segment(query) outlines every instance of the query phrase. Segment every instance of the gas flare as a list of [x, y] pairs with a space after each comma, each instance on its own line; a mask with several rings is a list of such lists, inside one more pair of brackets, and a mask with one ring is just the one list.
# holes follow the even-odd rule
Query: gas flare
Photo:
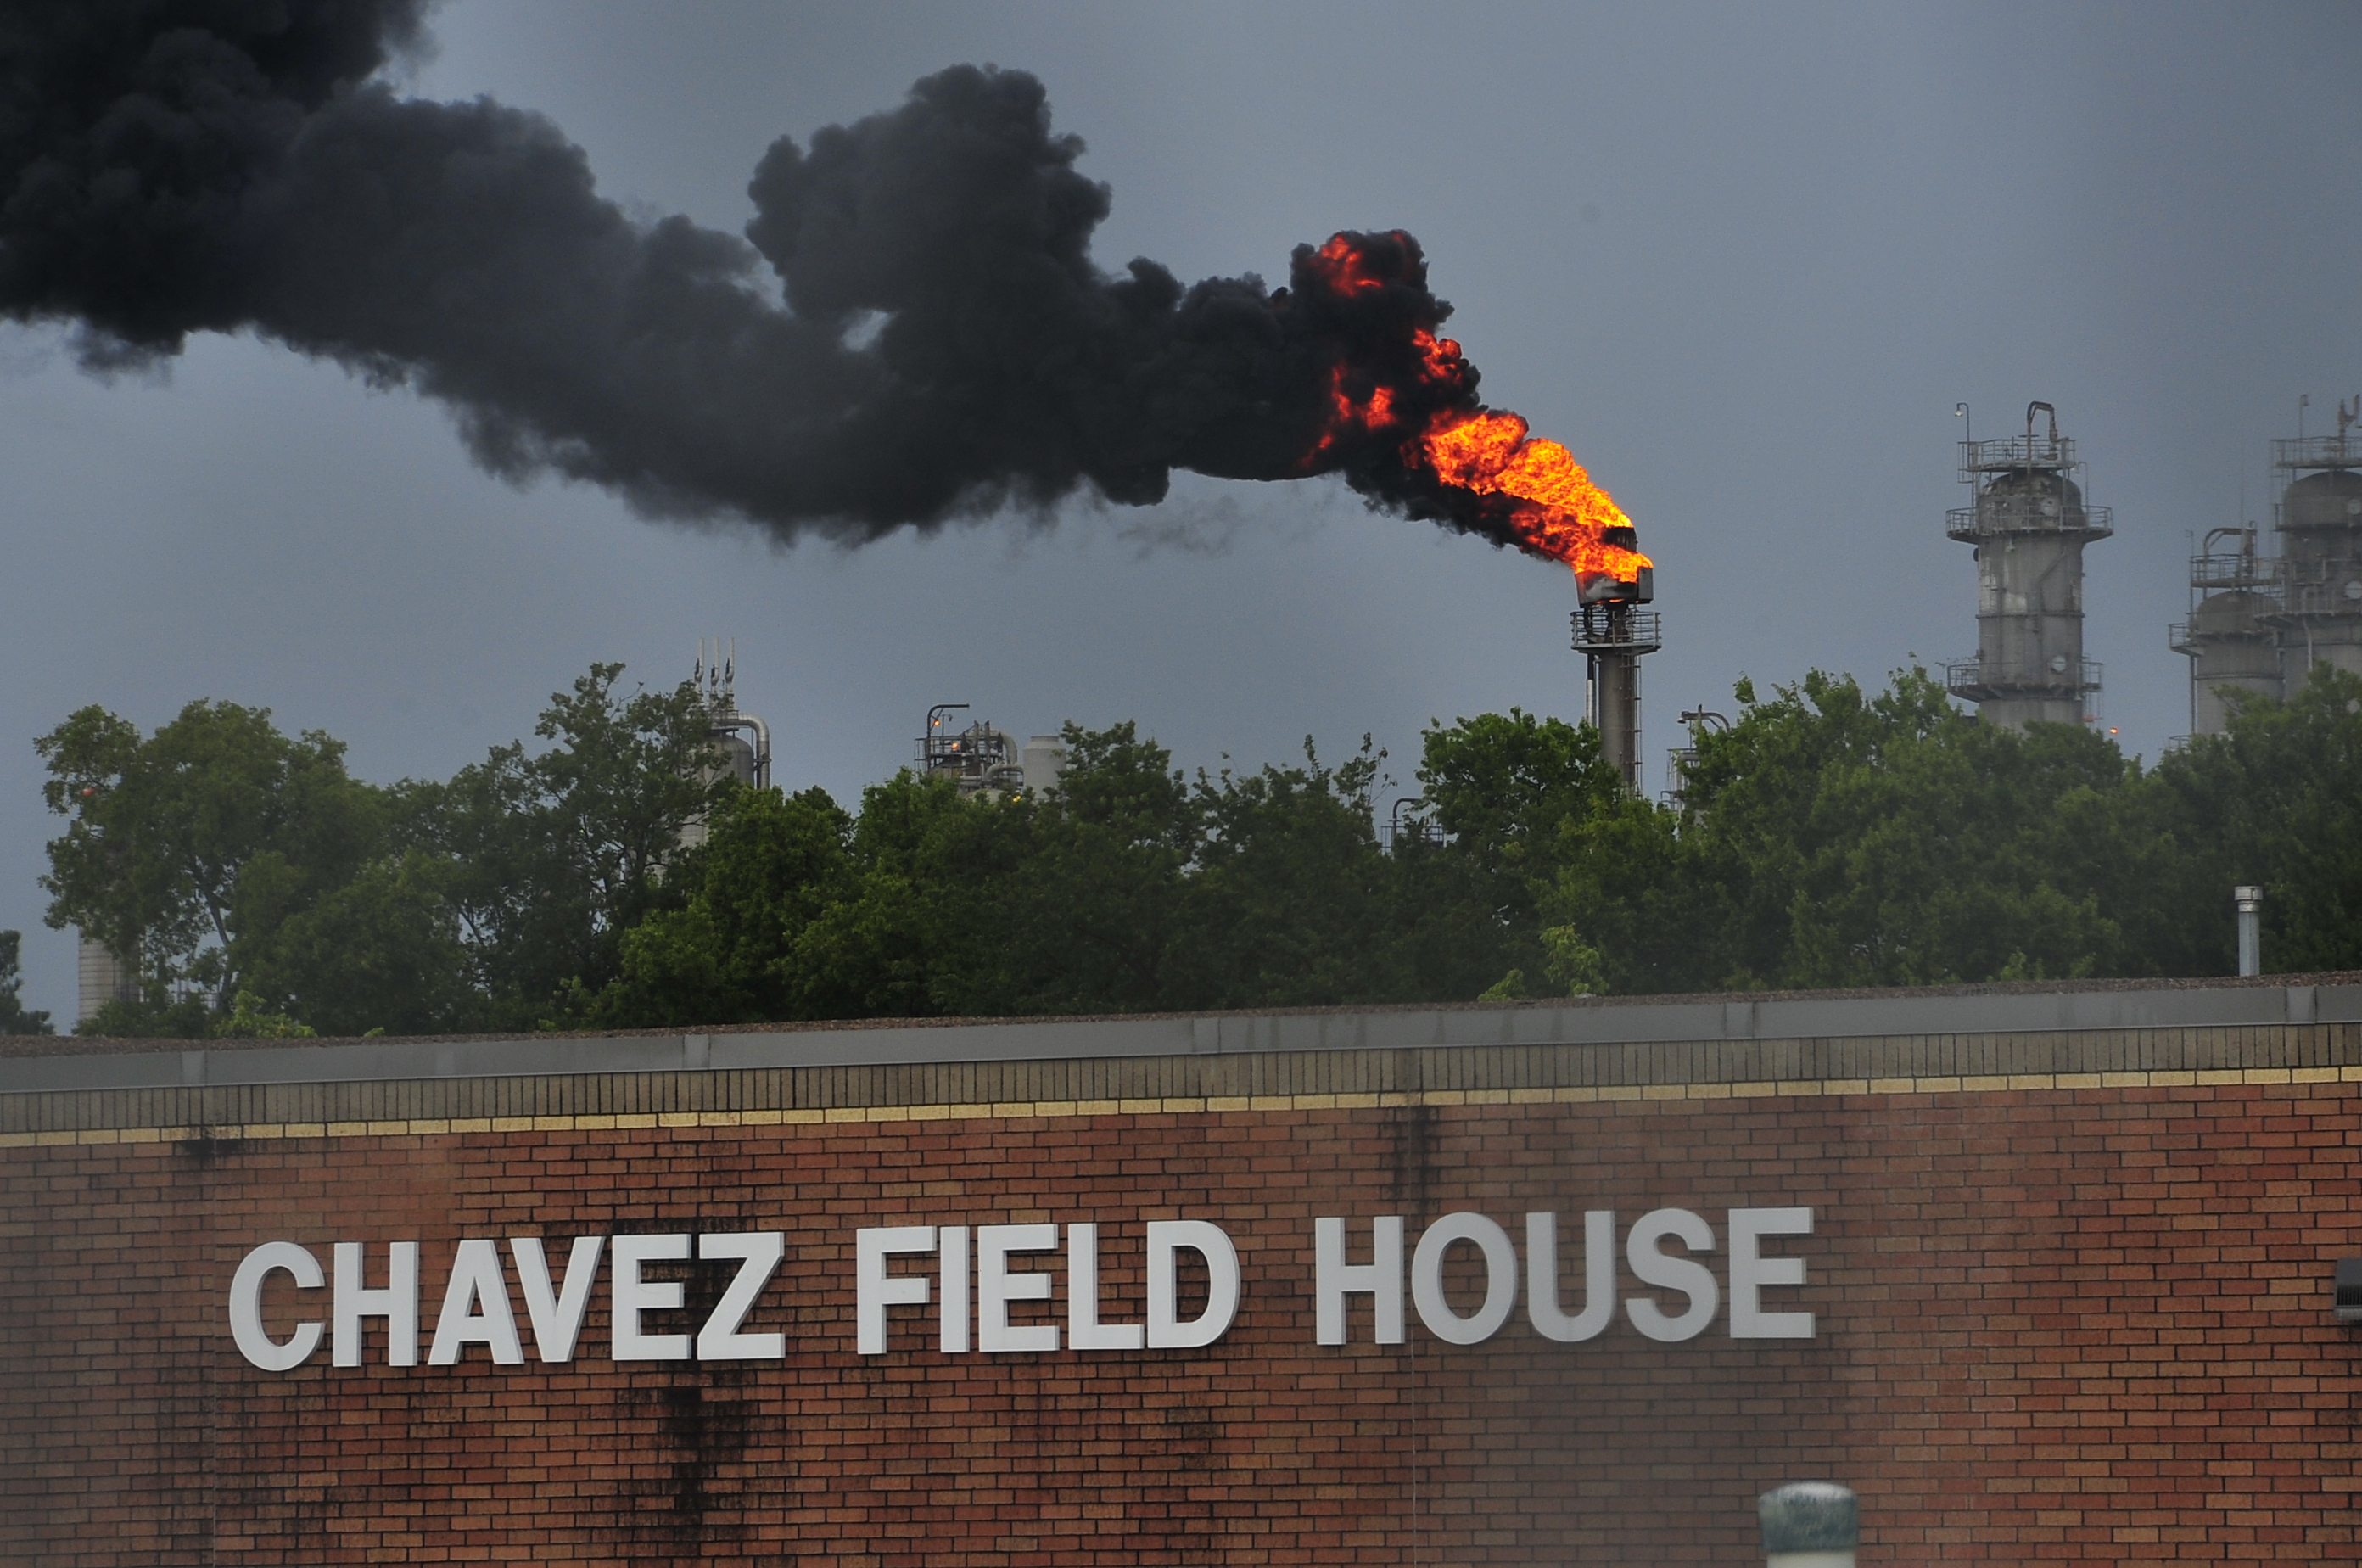
[[[1562, 444], [1530, 436], [1528, 421], [1513, 413], [1487, 408], [1475, 400], [1476, 375], [1456, 341], [1414, 323], [1387, 356], [1335, 363], [1328, 374], [1329, 417], [1309, 456], [1308, 470], [1334, 466], [1354, 447], [1383, 462], [1387, 446], [1403, 468], [1434, 481], [1438, 504], [1455, 520], [1539, 557], [1566, 563], [1582, 578], [1633, 581], [1651, 560], [1630, 547], [1632, 522]], [[1345, 302], [1377, 293], [1396, 283], [1425, 293], [1416, 241], [1396, 230], [1382, 237], [1341, 233], [1302, 258], [1297, 280]]]
[[1246, 481], [1337, 474], [1374, 505], [1571, 564], [1588, 591], [1639, 569], [1623, 514], [1563, 449], [1482, 402], [1416, 239], [1400, 230], [1348, 232], [1293, 250], [1285, 288], [1250, 272], [1186, 282], [1148, 258], [1104, 272], [1090, 248], [1113, 196], [1076, 165], [1085, 144], [1054, 129], [1046, 89], [1026, 72], [957, 65], [919, 80], [900, 105], [768, 148], [746, 188], [754, 213], [741, 236], [632, 214], [599, 194], [587, 154], [545, 118], [482, 98], [450, 104], [403, 96], [381, 68], [420, 45], [427, 0], [284, 0], [273, 5], [134, 5], [0, 4], [0, 321], [71, 324], [84, 362], [104, 372], [179, 355], [192, 333], [246, 333], [447, 403], [480, 464], [512, 481], [546, 470], [611, 489], [653, 517], [745, 517], [788, 541], [815, 534], [850, 544], [1012, 510], [1042, 515], [1079, 491], [1124, 506], [1157, 503], [1177, 470]]

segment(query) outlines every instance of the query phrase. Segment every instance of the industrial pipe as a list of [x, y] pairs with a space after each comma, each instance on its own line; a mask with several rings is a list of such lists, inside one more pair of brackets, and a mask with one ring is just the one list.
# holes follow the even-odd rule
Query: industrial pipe
[[2239, 973], [2242, 977], [2260, 976], [2260, 911], [2264, 890], [2258, 886], [2243, 885], [2235, 888], [2235, 901], [2237, 912], [2237, 929]]
[[766, 723], [756, 715], [734, 712], [717, 719], [715, 727], [734, 730], [749, 729], [755, 734], [755, 788], [769, 789], [772, 759], [770, 735]]
[[1769, 1568], [1854, 1568], [1859, 1535], [1859, 1511], [1856, 1495], [1849, 1488], [1827, 1482], [1790, 1483], [1760, 1496], [1758, 1514]]

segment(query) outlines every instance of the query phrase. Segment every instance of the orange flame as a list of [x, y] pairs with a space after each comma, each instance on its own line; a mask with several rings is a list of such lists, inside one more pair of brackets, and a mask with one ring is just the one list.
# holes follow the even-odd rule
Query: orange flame
[[[1604, 576], [1629, 582], [1652, 561], [1634, 549], [1606, 541], [1607, 529], [1632, 527], [1631, 521], [1560, 442], [1531, 438], [1528, 423], [1516, 414], [1489, 410], [1438, 412], [1422, 429], [1406, 429], [1396, 390], [1365, 371], [1341, 362], [1330, 373], [1330, 420], [1314, 447], [1313, 459], [1328, 457], [1347, 434], [1401, 437], [1400, 458], [1407, 466], [1427, 469], [1446, 486], [1512, 501], [1507, 522], [1518, 546], [1535, 556], [1567, 563], [1580, 577]], [[1309, 257], [1307, 271], [1320, 286], [1341, 295], [1365, 294], [1385, 287], [1388, 280], [1349, 235], [1339, 233]], [[1439, 390], [1473, 385], [1459, 343], [1414, 327], [1410, 340], [1418, 360], [1418, 379]]]
[[1618, 581], [1633, 581], [1639, 569], [1653, 564], [1646, 555], [1606, 541], [1606, 529], [1632, 527], [1628, 517], [1560, 442], [1529, 437], [1528, 422], [1515, 414], [1485, 410], [1473, 414], [1441, 416], [1418, 438], [1418, 453], [1444, 483], [1478, 492], [1506, 495], [1526, 503], [1515, 509], [1509, 520], [1522, 547], [1539, 556], [1565, 562], [1581, 576], [1603, 575]]

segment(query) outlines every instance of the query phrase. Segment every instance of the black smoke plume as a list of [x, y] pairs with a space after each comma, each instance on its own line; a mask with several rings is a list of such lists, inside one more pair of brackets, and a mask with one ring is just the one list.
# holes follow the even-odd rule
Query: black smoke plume
[[[485, 100], [450, 105], [399, 97], [377, 73], [421, 39], [423, 0], [0, 0], [0, 313], [18, 322], [73, 323], [84, 363], [104, 370], [174, 356], [191, 333], [247, 331], [447, 403], [478, 462], [513, 480], [549, 470], [615, 490], [640, 512], [670, 518], [740, 514], [790, 538], [812, 530], [850, 543], [1011, 506], [1039, 511], [1080, 490], [1134, 505], [1161, 500], [1175, 469], [1254, 480], [1340, 470], [1372, 502], [1505, 540], [1485, 501], [1440, 487], [1382, 440], [1328, 431], [1335, 388], [1389, 384], [1407, 414], [1477, 406], [1473, 369], [1443, 383], [1418, 374], [1413, 336], [1444, 320], [1416, 241], [1399, 233], [1347, 236], [1365, 286], [1341, 290], [1311, 247], [1297, 250], [1288, 288], [1273, 292], [1253, 274], [1185, 285], [1152, 260], [1104, 274], [1087, 254], [1110, 192], [1076, 171], [1081, 141], [1054, 133], [1043, 85], [1024, 72], [956, 66], [919, 82], [901, 107], [768, 149], [747, 187], [756, 213], [741, 239], [676, 217], [643, 226], [598, 195], [585, 154], [546, 118]], [[778, 273], [787, 308], [761, 286], [764, 266]]]

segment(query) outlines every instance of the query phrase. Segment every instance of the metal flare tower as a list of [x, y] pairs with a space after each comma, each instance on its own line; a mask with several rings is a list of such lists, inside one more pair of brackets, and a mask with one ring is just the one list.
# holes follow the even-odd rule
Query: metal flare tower
[[[2056, 410], [2046, 402], [2028, 404], [2024, 436], [1961, 443], [1959, 479], [1971, 491], [1974, 504], [1948, 512], [1948, 536], [1974, 546], [1979, 571], [1977, 657], [1947, 665], [1947, 688], [1953, 695], [1978, 703], [1983, 721], [2015, 729], [2033, 723], [2095, 723], [2102, 667], [2083, 653], [2082, 552], [2086, 545], [2114, 533], [2109, 508], [2089, 505], [2074, 476], [2081, 468], [2072, 441], [2058, 435]], [[2036, 414], [2047, 415], [2047, 434], [2036, 434]]]
[[[1633, 581], [1619, 581], [1604, 576], [1579, 580], [1581, 604], [1573, 613], [1573, 645], [1586, 659], [1586, 720], [1600, 733], [1603, 759], [1615, 767], [1629, 790], [1639, 790], [1640, 723], [1639, 658], [1662, 647], [1661, 614], [1639, 607], [1653, 600], [1653, 569], [1642, 567]], [[1636, 549], [1636, 531], [1628, 527], [1606, 530], [1606, 543]]]

